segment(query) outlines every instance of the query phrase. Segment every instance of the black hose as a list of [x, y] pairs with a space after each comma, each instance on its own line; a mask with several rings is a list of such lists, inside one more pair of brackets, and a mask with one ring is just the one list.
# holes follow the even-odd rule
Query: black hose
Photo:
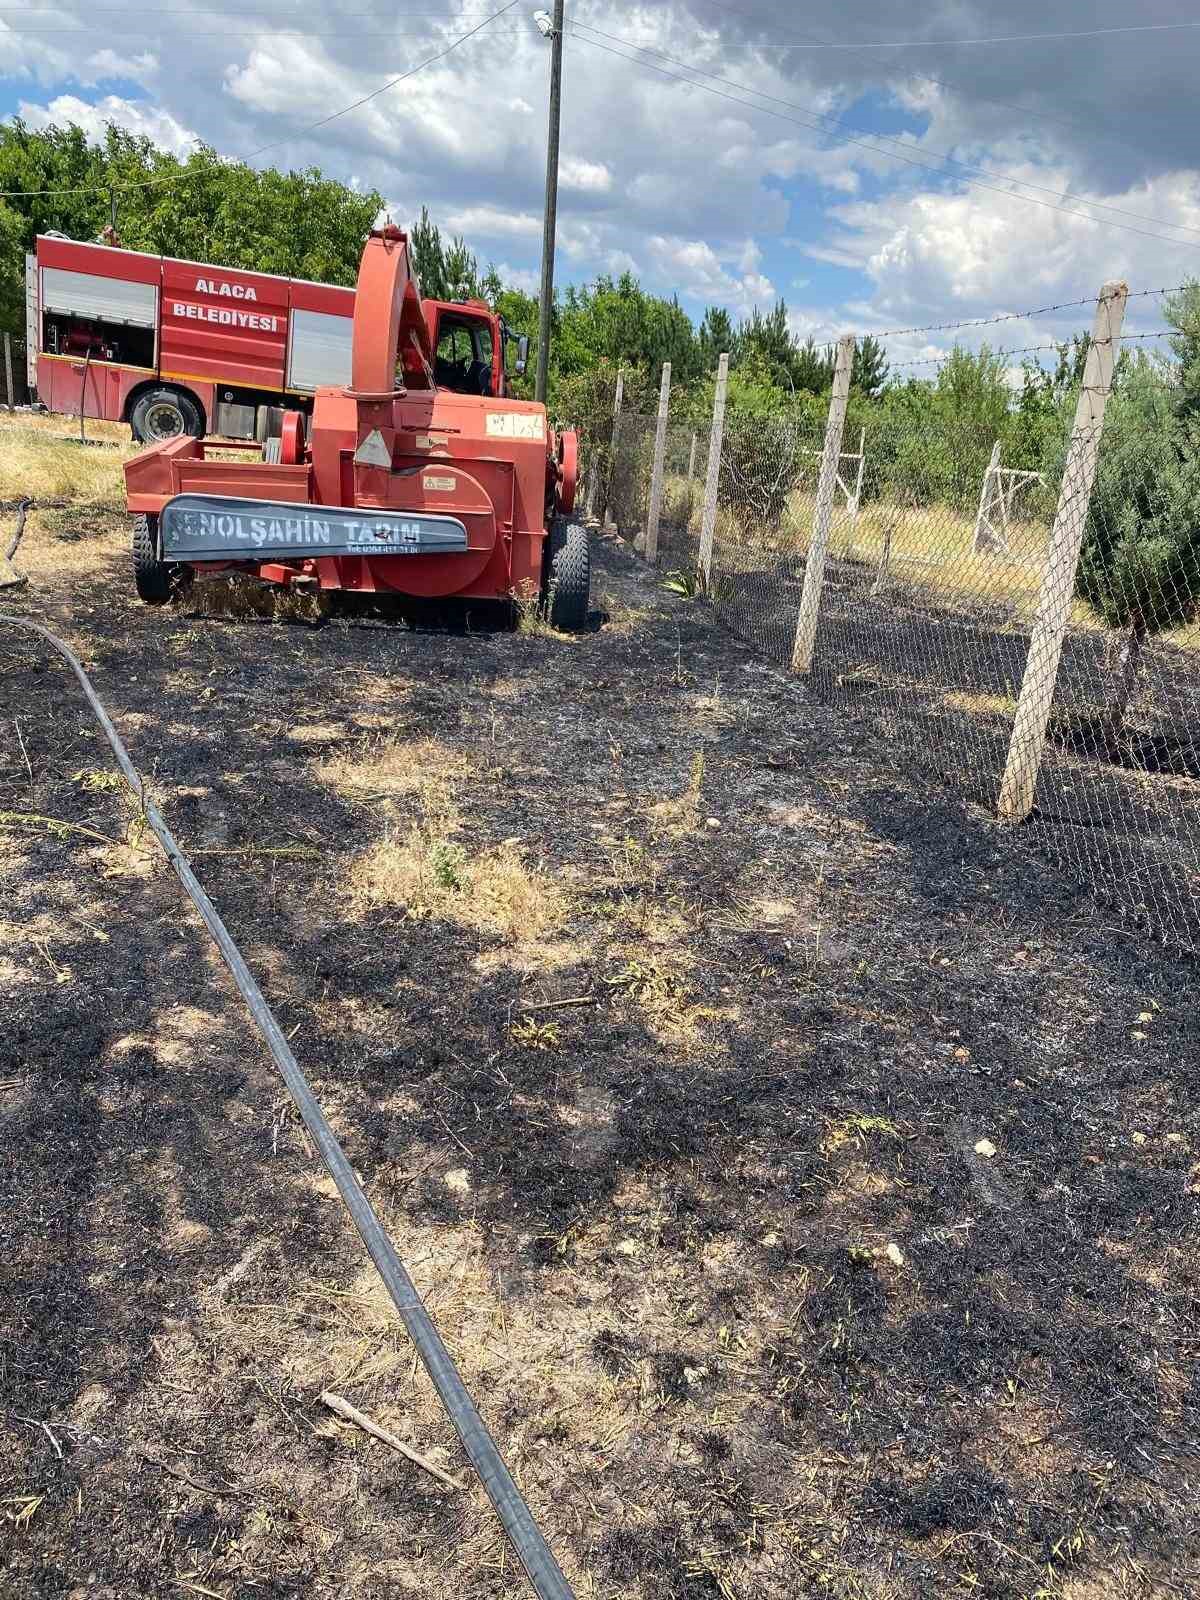
[[9, 624], [40, 635], [68, 662], [104, 732], [121, 771], [175, 873], [203, 919], [265, 1039], [295, 1103], [430, 1376], [440, 1398], [540, 1600], [574, 1600], [573, 1592], [493, 1441], [409, 1275], [354, 1174], [276, 1020], [238, 948], [162, 818], [77, 657], [64, 642], [37, 623], [0, 612], [0, 624]]

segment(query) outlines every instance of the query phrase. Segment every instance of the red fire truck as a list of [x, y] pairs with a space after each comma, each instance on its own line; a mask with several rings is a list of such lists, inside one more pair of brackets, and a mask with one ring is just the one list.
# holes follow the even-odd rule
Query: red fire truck
[[[181, 260], [48, 234], [37, 237], [36, 253], [27, 257], [27, 340], [30, 387], [48, 410], [129, 423], [137, 440], [157, 443], [182, 434], [262, 441], [280, 434], [285, 411], [310, 413], [316, 388], [349, 384], [355, 290]], [[462, 393], [505, 395], [504, 327], [484, 302], [422, 302], [422, 308], [434, 352], [436, 385]], [[521, 338], [515, 370], [524, 371], [528, 341]]]

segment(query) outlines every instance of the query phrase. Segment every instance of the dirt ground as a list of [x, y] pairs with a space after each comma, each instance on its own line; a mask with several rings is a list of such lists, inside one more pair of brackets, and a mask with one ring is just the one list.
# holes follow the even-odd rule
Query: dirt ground
[[[1167, 1596], [1200, 1592], [1197, 1020], [1193, 967], [1116, 924], [985, 815], [910, 778], [874, 736], [753, 654], [699, 604], [659, 591], [623, 546], [598, 541], [597, 628], [573, 642], [533, 633], [423, 631], [346, 619], [311, 625], [141, 608], [133, 597], [122, 519], [96, 504], [81, 514], [35, 512], [19, 561], [32, 579], [0, 608], [47, 622], [73, 644], [260, 982], [578, 1594], [591, 1600]], [[65, 669], [37, 642], [0, 626], [0, 1549], [5, 1597], [288, 1596], [478, 1600], [529, 1592], [220, 962], [112, 777], [108, 751]], [[455, 1494], [320, 1406], [329, 1387], [465, 1480]]]

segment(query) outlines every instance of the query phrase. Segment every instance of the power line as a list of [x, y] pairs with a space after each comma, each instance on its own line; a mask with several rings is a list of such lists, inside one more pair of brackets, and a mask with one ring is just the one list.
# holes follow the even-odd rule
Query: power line
[[[337, 36], [352, 42], [366, 38], [426, 37], [432, 29], [428, 27], [420, 30], [405, 30], [355, 31], [349, 35], [345, 29], [280, 28], [247, 30], [220, 29], [220, 38], [239, 37], [253, 38], [298, 36], [305, 37]], [[82, 35], [111, 31], [112, 23], [96, 23], [67, 28], [38, 27], [31, 29], [8, 25], [0, 37], [28, 35]], [[177, 27], [161, 28], [153, 22], [138, 27], [139, 37], [144, 34], [212, 34], [212, 26], [197, 28]], [[522, 27], [496, 30], [498, 34], [514, 35], [530, 31]]]
[[[933, 155], [943, 162], [967, 172], [1036, 190], [1043, 193], [1062, 196], [1103, 211], [1184, 231], [1200, 234], [1200, 227], [1184, 223], [1177, 223], [1121, 208], [1064, 190], [1057, 189], [990, 169], [976, 167], [958, 160], [944, 152], [932, 151]], [[701, 68], [649, 46], [637, 44], [620, 36], [611, 34], [587, 24], [575, 24], [586, 29], [588, 33], [595, 33], [612, 41], [671, 62], [700, 77], [713, 79], [729, 87], [788, 107], [793, 110], [800, 109], [795, 103]], [[834, 113], [815, 113], [820, 123], [809, 121], [807, 125], [819, 131], [828, 131], [821, 124], [831, 123], [841, 127], [847, 127], [872, 139], [904, 150], [909, 148], [900, 140], [888, 135], [874, 133]], [[898, 159], [908, 160], [909, 164], [925, 166], [932, 170], [928, 163], [919, 162], [902, 155]], [[863, 141], [850, 139], [845, 142], [858, 143]], [[1178, 240], [1169, 242], [1187, 243], [1189, 241]], [[708, 88], [703, 83], [695, 87]], [[1022, 199], [1030, 198], [1023, 195], [1016, 195]], [[585, 38], [583, 42], [596, 42]], [[1042, 203], [1031, 199], [1029, 203]], [[1054, 207], [1063, 211], [1067, 208]], [[1079, 215], [1084, 213], [1067, 213]], [[1102, 220], [1093, 218], [1087, 220]]]
[[[798, 126], [803, 126], [811, 130], [828, 134], [830, 130], [817, 122], [785, 114], [725, 92], [693, 78], [687, 78], [634, 56], [606, 45], [577, 31], [578, 24], [573, 30], [574, 37], [596, 48], [657, 73], [662, 76], [685, 84], [728, 101], [745, 109], [759, 112]], [[990, 191], [1025, 203], [1034, 205], [1096, 224], [1102, 224], [1106, 219], [1096, 217], [1086, 212], [1082, 212], [1009, 189], [1000, 188], [993, 184], [980, 183], [976, 180], [963, 178], [956, 180], [966, 186]], [[865, 139], [843, 134], [831, 134], [842, 143], [855, 145], [869, 150], [874, 154], [887, 156], [902, 163], [935, 173], [940, 176], [953, 176], [925, 161], [896, 152], [881, 151], [876, 144], [868, 144]], [[1195, 248], [1200, 242], [1180, 239], [1119, 223], [1111, 222], [1107, 226], [1177, 246], [1186, 245]], [[779, 99], [749, 87], [690, 66], [688, 63], [679, 61], [679, 65], [702, 76], [713, 77], [743, 92], [769, 99]], [[677, 61], [664, 53], [645, 46], [631, 45], [634, 50], [659, 56], [668, 60]], [[1199, 232], [1193, 225], [1165, 223], [1164, 225]], [[886, 139], [887, 136], [870, 134], [872, 139]], [[1104, 209], [1102, 203], [1085, 201], [1098, 207]], [[1020, 184], [1025, 180], [1007, 179], [1012, 183]], [[792, 102], [782, 101], [779, 103], [792, 105]], [[621, 44], [629, 44], [624, 39]]]
[[[982, 101], [1057, 124], [1063, 127], [1091, 130], [1092, 123], [1081, 118], [1058, 115], [1024, 103], [1012, 102], [981, 93], [974, 84], [967, 90], [962, 84], [905, 68], [906, 77], [932, 84], [956, 94], [969, 94], [973, 100]], [[811, 29], [793, 30], [793, 34], [817, 43], [825, 43]], [[1136, 151], [1136, 147], [1127, 141], [1118, 139], [1109, 134], [1102, 134], [1105, 142]], [[759, 13], [741, 13], [752, 25], [760, 20]], [[723, 0], [700, 0], [703, 4], [720, 5]], [[866, 52], [866, 46], [852, 46], [850, 50]], [[764, 39], [764, 43], [771, 44], [771, 39]]]
[[[251, 15], [295, 17], [294, 9], [275, 12], [261, 6], [226, 8], [208, 7], [156, 8], [156, 15], [178, 16], [211, 15], [221, 17]], [[391, 13], [398, 19], [425, 17], [433, 17], [449, 20], [462, 16], [476, 15], [488, 10], [488, 6], [468, 6], [453, 10], [398, 10]], [[135, 6], [88, 6], [85, 14], [144, 15], [143, 8]], [[378, 10], [339, 12], [340, 17], [370, 17], [383, 21], [387, 18]], [[23, 16], [40, 14], [24, 6], [0, 6], [0, 13], [11, 11]], [[58, 16], [75, 15], [58, 8], [46, 14]]]
[[[444, 58], [518, 4], [518, 0], [510, 1], [467, 32], [454, 39], [441, 50], [350, 104], [273, 142], [263, 145], [252, 151], [241, 161], [242, 166], [263, 154], [323, 127], [363, 105]], [[0, 191], [0, 198], [20, 198], [51, 195], [106, 194], [176, 182], [199, 175], [185, 170], [159, 178], [121, 184], [105, 184], [76, 189], [28, 191]]]
[[964, 47], [1029, 42], [1083, 39], [1127, 34], [1200, 29], [1200, 22], [1183, 22], [1172, 24], [1144, 24], [1086, 30], [996, 36], [951, 40], [916, 39], [849, 45], [836, 43], [826, 44], [777, 44], [773, 47], [810, 51], [844, 51]]

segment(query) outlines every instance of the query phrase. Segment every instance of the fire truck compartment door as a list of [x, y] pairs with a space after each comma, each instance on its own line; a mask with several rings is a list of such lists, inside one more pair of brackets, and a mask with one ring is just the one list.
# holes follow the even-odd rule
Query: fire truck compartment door
[[73, 315], [114, 324], [154, 329], [156, 325], [157, 289], [155, 285], [131, 282], [57, 268], [42, 268], [41, 305], [43, 312]]
[[292, 313], [290, 350], [287, 379], [287, 388], [310, 391], [326, 386], [345, 387], [350, 383], [353, 322], [351, 317], [294, 308]]

